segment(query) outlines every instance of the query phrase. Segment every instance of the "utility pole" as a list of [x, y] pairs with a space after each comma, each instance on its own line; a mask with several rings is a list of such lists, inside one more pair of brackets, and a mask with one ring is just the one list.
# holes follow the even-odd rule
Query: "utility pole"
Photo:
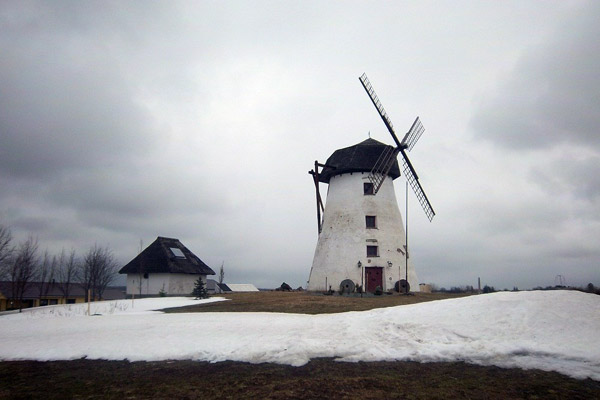
[[405, 194], [406, 192], [405, 205], [406, 208], [405, 213], [406, 224], [405, 235], [405, 283], [406, 281], [405, 290], [405, 295], [408, 295], [409, 291], [408, 276], [408, 224], [408, 179], [406, 182], [406, 189]]

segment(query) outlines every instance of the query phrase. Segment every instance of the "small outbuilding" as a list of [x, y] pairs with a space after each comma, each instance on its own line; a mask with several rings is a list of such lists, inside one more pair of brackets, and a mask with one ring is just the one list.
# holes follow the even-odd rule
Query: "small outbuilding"
[[420, 282], [419, 287], [420, 292], [425, 293], [432, 293], [432, 288], [430, 284], [421, 283]]
[[215, 275], [215, 272], [176, 238], [157, 237], [157, 239], [121, 269], [118, 273], [127, 275], [127, 287], [126, 292], [128, 296], [133, 295], [137, 297], [165, 295], [174, 296], [191, 295], [195, 283], [200, 277], [206, 285], [208, 275]]

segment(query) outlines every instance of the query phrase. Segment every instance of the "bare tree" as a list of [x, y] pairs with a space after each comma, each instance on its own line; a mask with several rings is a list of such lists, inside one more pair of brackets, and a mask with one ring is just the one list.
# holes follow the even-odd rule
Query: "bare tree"
[[224, 271], [224, 262], [223, 262], [220, 268], [219, 275], [219, 284], [222, 284], [224, 279], [225, 274]]
[[38, 249], [38, 241], [30, 236], [27, 240], [19, 245], [14, 255], [14, 259], [9, 266], [12, 294], [12, 300], [17, 302], [20, 310], [22, 309], [23, 299], [25, 293], [27, 289], [36, 275], [39, 261], [37, 253]]
[[56, 256], [50, 256], [50, 255], [47, 249], [44, 253], [42, 261], [39, 265], [39, 268], [37, 276], [37, 280], [40, 284], [39, 289], [39, 298], [41, 301], [42, 298], [47, 296], [55, 274], [57, 262]]
[[74, 248], [67, 256], [63, 248], [57, 264], [57, 270], [56, 272], [58, 280], [58, 286], [63, 295], [66, 303], [69, 296], [71, 288], [76, 277], [76, 275], [79, 265]]
[[[145, 262], [143, 252], [143, 242], [141, 238], [140, 240], [139, 254], [138, 265], [138, 269], [139, 291], [139, 295], [141, 298], [142, 294], [143, 278], [145, 274], [144, 271], [144, 266]], [[135, 292], [135, 287], [133, 287], [131, 291]], [[146, 277], [148, 276], [147, 274]]]
[[12, 235], [10, 229], [4, 225], [0, 224], [0, 279], [3, 279], [8, 273], [8, 266], [10, 262], [10, 258], [14, 250], [11, 246], [12, 239]]
[[107, 247], [105, 248], [94, 245], [84, 256], [79, 275], [79, 279], [87, 294], [91, 290], [91, 299], [101, 298], [106, 287], [114, 280], [116, 271], [118, 266], [111, 251]]

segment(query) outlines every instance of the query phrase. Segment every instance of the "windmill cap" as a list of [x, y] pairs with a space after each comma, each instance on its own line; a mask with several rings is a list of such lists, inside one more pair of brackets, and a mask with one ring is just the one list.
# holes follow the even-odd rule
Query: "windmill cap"
[[[349, 173], [360, 172], [370, 172], [385, 148], [394, 148], [385, 144], [371, 138], [352, 146], [337, 150], [328, 158], [326, 164], [319, 176], [319, 182], [328, 183], [333, 176]], [[392, 166], [388, 174], [393, 179], [400, 177], [400, 171], [397, 159]]]

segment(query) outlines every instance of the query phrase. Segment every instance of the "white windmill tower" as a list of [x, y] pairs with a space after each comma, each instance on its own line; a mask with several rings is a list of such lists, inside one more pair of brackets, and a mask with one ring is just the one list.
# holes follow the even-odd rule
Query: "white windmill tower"
[[[436, 215], [419, 182], [418, 177], [406, 153], [411, 150], [424, 131], [418, 116], [401, 143], [397, 138], [392, 124], [365, 74], [359, 78], [394, 140], [396, 147], [390, 146], [370, 138], [353, 146], [337, 150], [330, 156], [325, 164], [315, 163], [315, 169], [308, 172], [313, 175], [316, 190], [317, 214], [319, 235], [308, 283], [308, 291], [323, 291], [331, 289], [351, 292], [359, 284], [368, 292], [374, 292], [378, 287], [385, 291], [392, 289], [409, 292], [410, 287], [418, 289], [417, 276], [409, 260], [407, 239], [392, 181], [401, 175], [396, 155], [402, 154], [402, 170], [430, 221]], [[329, 184], [325, 208], [320, 196], [319, 183]]]

